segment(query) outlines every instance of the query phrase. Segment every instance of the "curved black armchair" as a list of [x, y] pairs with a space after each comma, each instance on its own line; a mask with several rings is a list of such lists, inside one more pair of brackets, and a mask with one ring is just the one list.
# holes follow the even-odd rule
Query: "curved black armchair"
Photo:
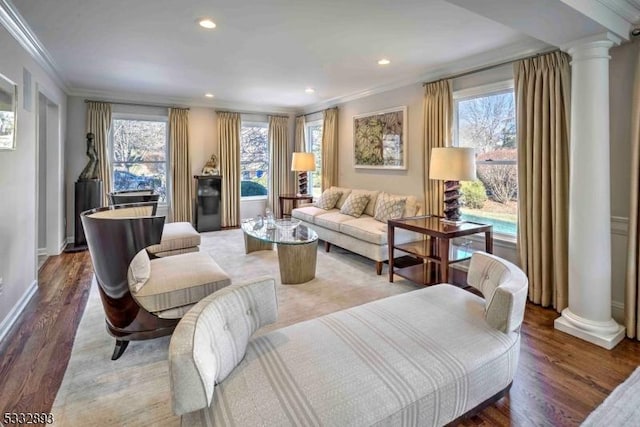
[[[199, 233], [192, 227], [190, 223], [182, 222], [184, 223], [166, 223], [164, 229], [162, 240], [160, 244], [147, 248], [150, 253], [157, 257], [161, 257], [189, 252], [197, 251], [201, 241]], [[110, 205], [153, 202], [153, 215], [156, 215], [158, 203], [160, 195], [152, 189], [142, 189], [138, 190], [125, 190], [108, 193]]]
[[165, 217], [153, 215], [155, 202], [147, 202], [98, 208], [81, 213], [81, 217], [106, 317], [107, 332], [117, 340], [111, 360], [119, 359], [131, 340], [143, 340], [171, 334], [182, 316], [202, 298], [231, 283], [230, 278], [206, 253], [194, 252], [150, 260], [147, 248], [160, 244], [165, 225]]
[[110, 192], [108, 195], [110, 204], [114, 205], [136, 203], [151, 202], [155, 202], [155, 207], [153, 213], [155, 216], [160, 194], [155, 193], [153, 189], [140, 189], [138, 190], [125, 190]]
[[170, 334], [178, 323], [177, 319], [161, 319], [141, 307], [134, 299], [129, 289], [128, 278], [128, 268], [136, 254], [150, 245], [159, 244], [164, 226], [165, 216], [154, 216], [155, 203], [140, 203], [142, 204], [122, 205], [98, 208], [81, 213], [81, 217], [106, 317], [107, 330], [116, 340], [116, 346], [111, 360], [117, 359], [125, 350], [130, 340], [148, 339]]

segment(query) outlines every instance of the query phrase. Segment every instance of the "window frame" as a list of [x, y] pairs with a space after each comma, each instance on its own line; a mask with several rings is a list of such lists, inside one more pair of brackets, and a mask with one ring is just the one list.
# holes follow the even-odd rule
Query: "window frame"
[[[267, 159], [270, 169], [271, 165], [270, 152], [268, 130], [269, 128], [269, 122], [266, 120], [262, 120], [254, 117], [245, 119], [241, 118], [240, 143], [242, 146], [242, 128], [246, 126], [247, 127], [258, 127], [267, 129], [267, 146], [266, 150], [267, 154]], [[270, 183], [270, 174], [268, 174], [267, 179], [267, 195], [257, 196], [240, 196], [240, 201], [248, 201], [267, 200], [269, 196], [271, 184]], [[242, 180], [242, 167], [240, 167], [240, 183]], [[238, 192], [241, 194], [241, 187]]]
[[[158, 202], [158, 208], [163, 210], [168, 209], [171, 203], [171, 189], [172, 187], [170, 169], [170, 147], [169, 140], [170, 128], [169, 117], [164, 115], [156, 115], [140, 113], [113, 113], [111, 120], [112, 121], [109, 136], [109, 148], [110, 170], [111, 182], [115, 183], [115, 171], [114, 166], [116, 163], [120, 164], [125, 163], [133, 164], [142, 163], [165, 163], [165, 178], [166, 186], [164, 202]], [[113, 122], [116, 120], [146, 121], [159, 122], [164, 122], [166, 127], [165, 138], [165, 161], [128, 162], [116, 162], [114, 156], [114, 145]]]
[[[459, 110], [458, 106], [460, 102], [476, 98], [513, 92], [515, 93], [515, 83], [514, 79], [506, 79], [498, 82], [470, 87], [458, 90], [453, 92], [453, 131], [452, 146], [459, 147]], [[516, 227], [516, 233], [512, 235], [493, 231], [494, 239], [509, 243], [516, 244], [518, 236], [518, 231]], [[476, 160], [476, 166], [481, 165], [518, 165], [517, 160]], [[515, 220], [517, 225], [518, 212]]]
[[[305, 121], [304, 131], [305, 133], [305, 150], [312, 153], [314, 152], [311, 144], [310, 135], [310, 127], [314, 127], [319, 126], [323, 127], [324, 121], [321, 117], [310, 121]], [[313, 195], [313, 172], [309, 173], [308, 188], [310, 190], [309, 194]], [[320, 152], [322, 152], [322, 140], [320, 140]], [[322, 129], [323, 133], [324, 135], [324, 129]]]

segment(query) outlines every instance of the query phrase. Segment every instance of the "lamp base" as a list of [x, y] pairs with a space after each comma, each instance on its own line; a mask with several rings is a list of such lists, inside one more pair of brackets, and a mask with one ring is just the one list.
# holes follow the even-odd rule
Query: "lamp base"
[[466, 222], [467, 221], [459, 220], [450, 220], [446, 218], [442, 218], [441, 221], [443, 223], [451, 225], [455, 225], [457, 226], [462, 224]]
[[307, 176], [307, 172], [299, 172], [298, 175], [298, 195], [307, 195], [308, 188], [307, 183], [308, 178]]
[[461, 215], [459, 209], [460, 205], [459, 201], [460, 195], [460, 187], [459, 181], [444, 181], [444, 214], [447, 222], [453, 224], [459, 224], [463, 221], [460, 220]]

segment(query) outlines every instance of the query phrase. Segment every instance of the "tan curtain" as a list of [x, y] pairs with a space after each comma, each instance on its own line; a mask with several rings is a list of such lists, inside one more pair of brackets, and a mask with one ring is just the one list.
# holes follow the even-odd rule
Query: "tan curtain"
[[323, 191], [332, 186], [338, 185], [338, 173], [339, 169], [338, 158], [338, 108], [332, 108], [324, 111], [323, 116], [322, 155], [322, 164], [321, 168], [322, 174], [322, 181], [321, 183]]
[[559, 312], [568, 305], [568, 223], [569, 189], [570, 69], [570, 59], [564, 52], [555, 52], [514, 63], [514, 68], [518, 154], [518, 248], [522, 267], [529, 279], [529, 299], [536, 304], [553, 307]]
[[112, 113], [111, 103], [97, 102], [91, 101], [87, 103], [87, 110], [86, 125], [87, 133], [93, 133], [96, 150], [99, 158], [99, 168], [98, 175], [103, 184], [103, 206], [108, 206], [108, 193], [112, 191], [110, 160], [108, 146], [109, 131], [111, 127]]
[[640, 43], [636, 43], [636, 54], [635, 77], [631, 110], [632, 111], [631, 144], [632, 148], [630, 210], [628, 226], [628, 246], [625, 303], [625, 324], [628, 338], [638, 338], [640, 327], [640, 303], [639, 299], [640, 277], [640, 232], [639, 228], [640, 218], [640, 205], [639, 201], [640, 193]]
[[181, 222], [192, 222], [192, 185], [191, 168], [189, 154], [189, 111], [186, 109], [170, 108], [169, 119], [170, 136], [169, 141], [171, 180], [171, 206], [170, 217], [172, 221]]
[[223, 227], [237, 227], [240, 222], [240, 149], [241, 119], [239, 113], [221, 112], [217, 112], [218, 141], [220, 149], [220, 164], [222, 179], [222, 217], [221, 221]]
[[[295, 118], [295, 131], [294, 152], [307, 152], [305, 133], [305, 116], [300, 116]], [[299, 179], [300, 173], [295, 177], [296, 192], [299, 187]]]
[[296, 117], [295, 124], [295, 141], [294, 152], [307, 152], [305, 133], [305, 116]]
[[293, 172], [291, 172], [291, 153], [289, 141], [288, 117], [269, 116], [269, 123], [268, 136], [270, 157], [269, 174], [269, 204], [275, 217], [280, 219], [281, 215], [279, 204], [279, 195], [284, 194], [288, 194], [292, 192]]
[[425, 213], [432, 215], [443, 215], [444, 204], [443, 185], [442, 181], [429, 179], [429, 167], [432, 148], [449, 146], [451, 141], [453, 110], [452, 85], [450, 80], [442, 80], [425, 85], [424, 101], [423, 105], [424, 119], [424, 185]]

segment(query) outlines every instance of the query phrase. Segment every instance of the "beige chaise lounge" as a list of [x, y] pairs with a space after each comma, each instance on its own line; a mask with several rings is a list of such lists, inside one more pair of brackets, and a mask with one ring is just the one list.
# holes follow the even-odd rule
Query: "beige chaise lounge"
[[501, 396], [510, 387], [518, 362], [521, 324], [523, 319], [528, 283], [527, 278], [519, 268], [492, 255], [477, 253], [472, 257], [468, 278], [469, 284], [481, 291], [485, 299], [451, 285], [443, 284], [387, 298], [273, 331], [250, 340], [251, 334], [261, 326], [275, 321], [277, 314], [276, 294], [273, 280], [268, 279], [248, 284], [230, 286], [200, 301], [179, 323], [170, 342], [169, 357], [173, 411], [182, 417], [182, 426], [219, 425], [253, 426], [318, 425], [347, 426], [392, 425], [443, 425]]

